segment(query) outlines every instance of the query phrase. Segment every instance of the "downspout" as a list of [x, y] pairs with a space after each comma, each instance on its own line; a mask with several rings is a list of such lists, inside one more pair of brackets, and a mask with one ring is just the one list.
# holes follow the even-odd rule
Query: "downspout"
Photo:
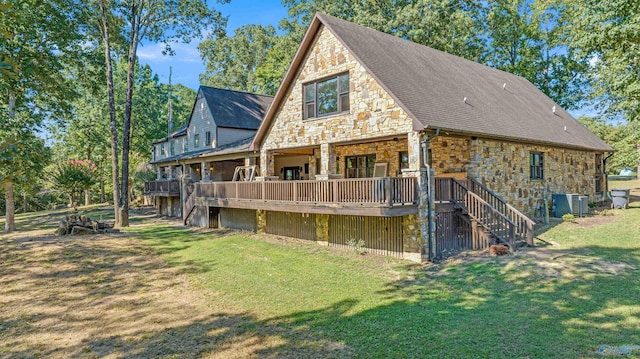
[[602, 173], [604, 182], [603, 201], [605, 196], [609, 197], [608, 196], [609, 189], [608, 186], [608, 177], [606, 169], [606, 163], [608, 159], [614, 155], [614, 152], [613, 152], [605, 158], [603, 160], [603, 170], [602, 168], [603, 173]]
[[434, 138], [439, 135], [440, 129], [436, 127], [436, 131], [434, 134], [427, 137], [423, 140], [421, 144], [422, 148], [422, 158], [423, 164], [426, 168], [427, 172], [427, 185], [428, 197], [427, 204], [428, 228], [428, 255], [429, 261], [433, 261], [434, 254], [432, 252], [432, 246], [433, 238], [432, 234], [433, 230], [432, 209], [432, 204], [435, 199], [433, 192], [433, 189], [431, 185], [431, 170], [430, 165], [428, 159], [428, 149], [430, 145], [430, 141]]

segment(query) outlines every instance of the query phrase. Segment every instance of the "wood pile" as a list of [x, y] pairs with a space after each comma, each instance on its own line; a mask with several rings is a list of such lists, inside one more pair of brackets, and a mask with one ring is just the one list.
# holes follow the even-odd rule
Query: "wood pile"
[[57, 235], [77, 235], [88, 234], [111, 233], [118, 232], [119, 230], [113, 228], [115, 225], [108, 223], [100, 222], [96, 220], [91, 220], [91, 218], [86, 216], [79, 216], [71, 215], [60, 221], [59, 226], [56, 232]]

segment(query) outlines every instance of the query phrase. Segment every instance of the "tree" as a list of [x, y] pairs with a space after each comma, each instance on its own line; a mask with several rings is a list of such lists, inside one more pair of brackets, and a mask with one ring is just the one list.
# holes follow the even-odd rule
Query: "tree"
[[[195, 37], [200, 37], [203, 30], [213, 26], [214, 33], [220, 30], [226, 21], [217, 10], [209, 9], [205, 0], [136, 0], [107, 2], [107, 0], [98, 0], [101, 34], [105, 58], [111, 123], [112, 163], [114, 194], [114, 208], [117, 226], [128, 226], [129, 160], [131, 141], [131, 122], [133, 107], [134, 80], [138, 46], [144, 41], [165, 43], [167, 53], [172, 54], [170, 43], [176, 41], [188, 42]], [[115, 102], [113, 94], [113, 80], [111, 58], [112, 45], [111, 34], [112, 29], [121, 34], [126, 45], [127, 80], [122, 133], [122, 172], [120, 181], [118, 173], [118, 155], [115, 113]]]
[[69, 102], [75, 95], [70, 80], [64, 73], [65, 66], [77, 59], [76, 54], [81, 41], [74, 19], [77, 17], [76, 8], [70, 1], [63, 0], [41, 1], [25, 1], [9, 0], [0, 7], [2, 18], [0, 29], [0, 60], [3, 64], [0, 74], [0, 92], [1, 96], [0, 127], [4, 133], [0, 137], [0, 147], [4, 153], [4, 158], [10, 159], [3, 171], [1, 184], [5, 190], [5, 197], [7, 201], [5, 231], [11, 231], [15, 229], [14, 217], [15, 211], [13, 190], [15, 183], [31, 175], [23, 170], [32, 169], [34, 164], [38, 164], [40, 159], [38, 154], [31, 152], [39, 149], [42, 154], [43, 145], [36, 141], [33, 131], [41, 124], [44, 118], [60, 118], [69, 110]]
[[491, 66], [524, 77], [559, 104], [568, 109], [576, 108], [581, 104], [584, 82], [583, 73], [587, 66], [586, 62], [576, 57], [574, 51], [561, 41], [561, 35], [571, 30], [562, 6], [556, 6], [547, 0], [491, 0], [486, 2], [486, 34], [487, 40], [486, 63]]
[[616, 124], [610, 123], [599, 117], [591, 118], [593, 117], [580, 116], [578, 120], [601, 139], [611, 145], [615, 151], [613, 157], [609, 159], [607, 168], [609, 172], [617, 174], [621, 170], [628, 167], [632, 168], [637, 166], [640, 159], [640, 153], [638, 152], [637, 145], [640, 141], [640, 122], [636, 121], [628, 123], [621, 122]]
[[[6, 128], [0, 128], [0, 188], [4, 189], [6, 209], [5, 228], [5, 233], [15, 231], [15, 204], [14, 189], [16, 185], [32, 182], [40, 174], [40, 170], [46, 165], [50, 157], [50, 152], [45, 146], [43, 140], [35, 136], [29, 129], [13, 127], [9, 130]], [[20, 120], [23, 117], [19, 113], [16, 119]]]
[[266, 81], [259, 81], [257, 70], [262, 64], [276, 41], [275, 28], [271, 26], [251, 25], [246, 25], [235, 30], [235, 35], [230, 37], [226, 33], [218, 34], [211, 34], [198, 47], [206, 67], [205, 73], [200, 75], [200, 83], [211, 86], [244, 91], [266, 93], [269, 89]]
[[590, 95], [592, 99], [597, 99], [600, 104], [599, 109], [614, 116], [623, 116], [630, 121], [636, 121], [640, 119], [640, 88], [638, 80], [640, 73], [640, 43], [638, 35], [640, 31], [640, 2], [624, 0], [610, 0], [606, 1], [590, 0], [556, 0], [562, 5], [566, 6], [567, 18], [571, 25], [571, 31], [565, 33], [565, 40], [578, 55], [591, 63], [587, 76], [591, 83], [592, 89]]
[[66, 160], [55, 165], [51, 175], [56, 188], [68, 195], [70, 202], [70, 207], [77, 208], [77, 200], [82, 192], [86, 190], [95, 183], [95, 175], [97, 171], [97, 168], [95, 164], [89, 160]]

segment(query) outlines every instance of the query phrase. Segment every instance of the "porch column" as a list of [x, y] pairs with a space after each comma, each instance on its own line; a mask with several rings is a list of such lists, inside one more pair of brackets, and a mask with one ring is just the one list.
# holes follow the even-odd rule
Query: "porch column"
[[413, 131], [408, 133], [408, 150], [409, 169], [414, 171], [419, 169], [423, 167], [422, 161], [421, 150], [421, 145], [420, 140], [421, 136], [419, 131]]
[[325, 180], [329, 179], [329, 175], [335, 171], [336, 163], [335, 148], [328, 143], [322, 143], [320, 146], [321, 157], [320, 160], [321, 161], [320, 168], [320, 174], [316, 174], [316, 179], [321, 180]]
[[174, 174], [175, 167], [174, 165], [170, 165], [169, 168], [169, 172], [168, 179], [173, 179], [175, 177]]
[[206, 162], [204, 161], [200, 163], [201, 172], [200, 170], [201, 176], [201, 181], [208, 181], [210, 180], [210, 176], [209, 169]]
[[261, 151], [260, 162], [260, 172], [261, 176], [265, 177], [274, 175], [274, 157], [272, 152], [265, 149]]

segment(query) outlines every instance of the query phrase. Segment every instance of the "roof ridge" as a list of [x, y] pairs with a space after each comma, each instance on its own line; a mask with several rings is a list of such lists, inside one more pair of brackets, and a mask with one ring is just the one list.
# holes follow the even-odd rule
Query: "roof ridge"
[[235, 90], [223, 88], [208, 86], [204, 85], [200, 85], [199, 88], [211, 89], [214, 90], [225, 91], [230, 92], [247, 94], [259, 96], [272, 98], [275, 96], [269, 95], [256, 93], [247, 91], [239, 90]]

